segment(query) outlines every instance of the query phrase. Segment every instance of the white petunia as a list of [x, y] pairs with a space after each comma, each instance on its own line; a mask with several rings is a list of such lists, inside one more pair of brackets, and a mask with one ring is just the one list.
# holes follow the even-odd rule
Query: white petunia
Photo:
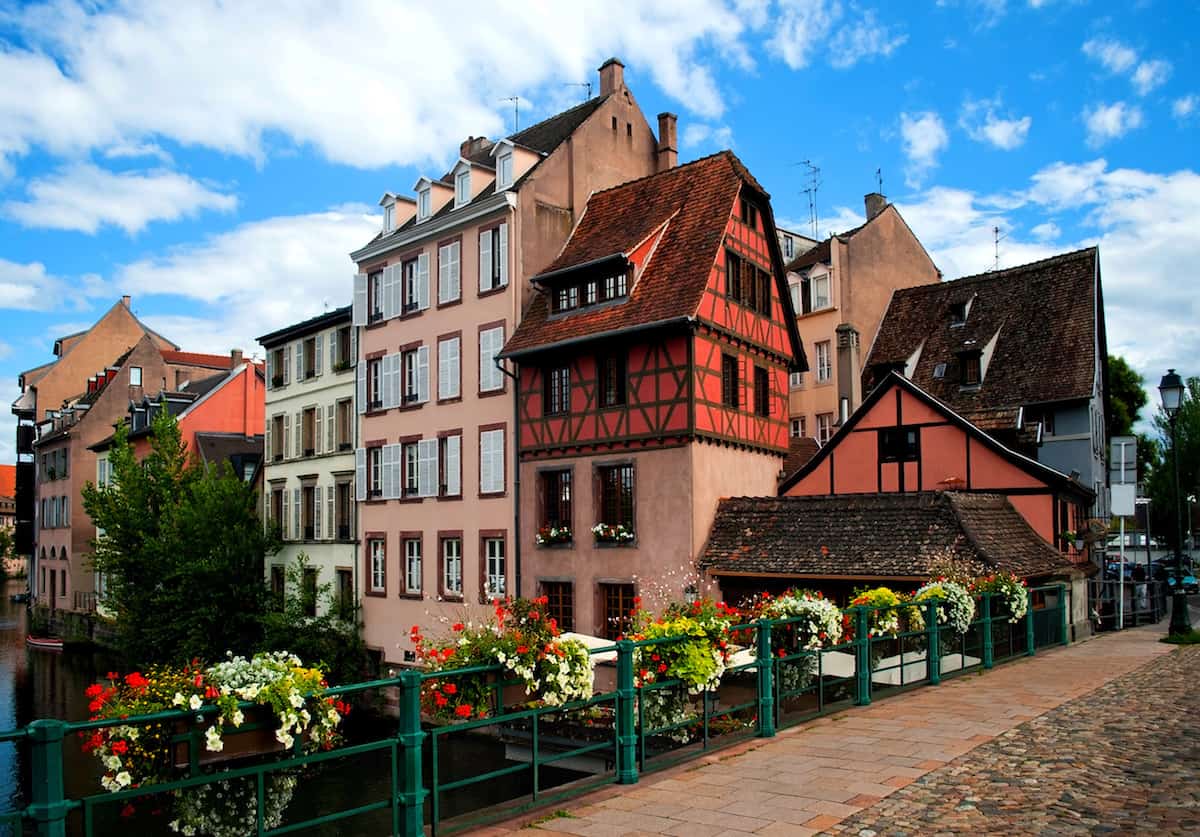
[[128, 771], [121, 771], [114, 776], [114, 780], [117, 785], [122, 788], [126, 787], [132, 783], [132, 777]]
[[188, 702], [190, 707], [193, 711], [197, 710], [201, 707], [202, 703], [201, 698], [197, 695], [193, 694]]
[[206, 732], [205, 736], [207, 749], [212, 752], [219, 752], [223, 750], [223, 741], [220, 733], [216, 726], [210, 726]]

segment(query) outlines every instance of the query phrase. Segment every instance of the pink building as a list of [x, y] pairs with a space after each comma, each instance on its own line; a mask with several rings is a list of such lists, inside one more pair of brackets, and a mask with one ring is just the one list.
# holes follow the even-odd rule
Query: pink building
[[366, 641], [388, 661], [404, 661], [410, 625], [429, 626], [468, 607], [484, 612], [483, 603], [514, 590], [516, 473], [513, 461], [514, 385], [496, 359], [534, 293], [528, 280], [558, 254], [593, 192], [674, 165], [676, 124], [673, 114], [661, 114], [657, 139], [623, 80], [623, 64], [612, 58], [600, 70], [600, 96], [497, 142], [473, 137], [461, 144], [459, 161], [444, 176], [418, 180], [414, 199], [385, 193], [383, 228], [375, 239], [351, 255], [357, 265], [353, 314], [361, 447], [356, 450], [356, 480], [363, 567], [363, 613]]

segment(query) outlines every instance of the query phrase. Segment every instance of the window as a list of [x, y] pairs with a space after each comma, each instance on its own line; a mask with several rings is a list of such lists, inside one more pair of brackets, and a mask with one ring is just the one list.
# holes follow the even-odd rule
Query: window
[[959, 302], [951, 304], [950, 315], [951, 326], [955, 326], [964, 325], [967, 317], [967, 310], [968, 306], [966, 302]]
[[368, 482], [369, 486], [368, 497], [374, 499], [382, 496], [383, 466], [382, 459], [383, 447], [378, 446], [367, 449], [367, 458]]
[[471, 180], [469, 168], [458, 173], [455, 178], [455, 203], [456, 207], [460, 207], [468, 203], [471, 199]]
[[572, 471], [568, 470], [542, 471], [540, 478], [544, 506], [542, 525], [549, 527], [571, 529], [573, 524], [572, 507]]
[[880, 460], [884, 462], [900, 462], [917, 461], [919, 453], [919, 437], [917, 428], [894, 427], [881, 429], [878, 436], [879, 454]]
[[285, 568], [278, 565], [271, 565], [271, 590], [272, 598], [277, 608], [282, 609], [285, 603]]
[[420, 495], [420, 453], [417, 443], [407, 443], [403, 445], [404, 472], [403, 497], [415, 497]]
[[815, 344], [817, 363], [817, 370], [816, 379], [818, 383], [828, 382], [831, 378], [832, 374], [831, 341], [822, 341]]
[[443, 436], [439, 441], [440, 467], [441, 478], [439, 489], [440, 495], [446, 497], [461, 497], [461, 434]]
[[313, 377], [317, 374], [318, 340], [314, 337], [310, 337], [302, 341], [302, 358], [303, 378], [308, 379]]
[[508, 281], [508, 237], [507, 224], [503, 223], [497, 227], [479, 232], [479, 292], [483, 293], [506, 286]]
[[559, 313], [576, 308], [579, 304], [580, 294], [578, 285], [572, 285], [560, 288], [554, 293], [552, 309], [554, 313]]
[[142, 368], [135, 366], [130, 368], [129, 381], [129, 386], [142, 386]]
[[338, 451], [345, 451], [351, 449], [353, 442], [353, 435], [354, 421], [351, 399], [343, 399], [336, 403], [336, 442]]
[[480, 494], [497, 494], [505, 492], [505, 429], [483, 430], [479, 433], [480, 440]]
[[348, 541], [352, 539], [353, 531], [353, 504], [350, 484], [346, 482], [340, 482], [336, 484], [335, 501], [335, 527], [336, 538], [340, 541]]
[[438, 250], [438, 298], [439, 304], [445, 304], [459, 300], [461, 296], [461, 244], [457, 240], [447, 244], [441, 245]]
[[569, 367], [556, 367], [545, 370], [543, 381], [543, 415], [561, 415], [569, 412], [570, 387], [570, 378]]
[[559, 287], [554, 290], [551, 299], [552, 313], [563, 313], [574, 309], [625, 298], [628, 293], [628, 274], [624, 271], [607, 276], [602, 279], [590, 279], [583, 282]]
[[725, 250], [726, 297], [740, 301], [742, 297], [741, 278], [742, 274], [741, 259], [730, 250]]
[[383, 271], [379, 270], [368, 275], [369, 322], [375, 322], [383, 319], [385, 300], [383, 281]]
[[754, 406], [756, 414], [763, 417], [770, 415], [770, 383], [768, 370], [762, 367], [754, 366]]
[[489, 597], [500, 597], [506, 595], [505, 539], [498, 537], [488, 537], [483, 540], [483, 546], [485, 566], [485, 595]]
[[798, 389], [803, 388], [803, 372], [792, 372], [789, 376], [789, 387], [793, 389]]
[[303, 539], [312, 541], [315, 537], [315, 507], [316, 487], [310, 484], [302, 487], [301, 520]]
[[816, 416], [817, 428], [817, 440], [822, 445], [826, 444], [832, 436], [833, 413], [823, 413]]
[[395, 204], [388, 204], [384, 206], [383, 229], [384, 232], [389, 232], [393, 230], [395, 225]]
[[806, 417], [800, 416], [801, 417], [792, 418], [790, 422], [790, 435], [794, 438], [798, 438], [807, 436]]
[[404, 379], [403, 404], [422, 403], [428, 400], [429, 369], [428, 364], [428, 348], [424, 346], [402, 352], [401, 357]]
[[285, 371], [287, 367], [284, 348], [280, 347], [270, 351], [268, 355], [268, 363], [270, 370], [270, 382], [271, 388], [276, 389], [283, 387], [285, 384]]
[[431, 191], [431, 187], [427, 187], [418, 191], [417, 221], [423, 221], [429, 218], [431, 214], [431, 205], [432, 198]]
[[755, 273], [758, 290], [757, 295], [757, 306], [756, 310], [763, 315], [770, 317], [772, 310], [771, 274], [761, 269], [756, 268]]
[[425, 439], [414, 442], [406, 443], [402, 446], [404, 479], [402, 493], [403, 497], [431, 497], [436, 495], [438, 490], [438, 463], [439, 443], [438, 439]]
[[981, 382], [981, 354], [977, 352], [963, 354], [960, 356], [961, 366], [961, 384], [964, 386], [978, 386]]
[[496, 358], [504, 345], [504, 326], [485, 329], [479, 332], [479, 392], [486, 392], [495, 391], [504, 389], [504, 373], [496, 364]]
[[317, 408], [309, 407], [304, 410], [302, 414], [302, 443], [304, 456], [313, 456], [315, 451], [316, 439], [317, 432], [316, 427]]
[[943, 362], [935, 364], [933, 371], [933, 378], [937, 379], [941, 379], [945, 377], [945, 375], [947, 364]]
[[615, 640], [626, 633], [632, 625], [632, 614], [635, 609], [635, 589], [633, 584], [617, 584], [603, 583], [599, 585], [601, 604], [601, 625], [599, 626], [601, 635], [610, 640]]
[[540, 586], [542, 595], [547, 599], [546, 610], [547, 616], [555, 622], [559, 630], [565, 632], [574, 631], [574, 586], [572, 582], [566, 581], [543, 581]]
[[343, 618], [348, 618], [354, 609], [353, 577], [352, 570], [340, 568], [336, 570], [336, 588], [337, 598], [336, 602], [339, 615]]
[[740, 198], [740, 217], [743, 222], [752, 227], [757, 227], [757, 222], [758, 214], [757, 207], [749, 200], [745, 197]]
[[738, 388], [738, 360], [735, 355], [722, 354], [722, 403], [728, 407], [735, 409], [739, 407]]
[[382, 538], [368, 539], [369, 575], [371, 593], [386, 593], [386, 567], [385, 542]]
[[501, 190], [509, 188], [513, 182], [513, 154], [510, 152], [499, 155], [497, 159], [497, 166], [496, 189]]
[[447, 597], [461, 598], [463, 594], [462, 559], [462, 542], [460, 537], [446, 537], [441, 540], [442, 554], [442, 582], [443, 594]]
[[460, 396], [461, 369], [460, 356], [460, 338], [456, 336], [438, 340], [438, 400], [456, 398]]
[[417, 310], [421, 307], [420, 302], [420, 293], [418, 263], [418, 259], [412, 259], [401, 264], [401, 273], [403, 285], [403, 313], [409, 313]]
[[791, 236], [785, 235], [781, 237], [782, 250], [784, 258], [791, 260], [794, 256], [794, 240]]
[[634, 485], [634, 467], [631, 463], [613, 466], [603, 466], [598, 469], [600, 492], [599, 522], [612, 526], [622, 525], [630, 532], [635, 532]]
[[801, 284], [798, 282], [789, 282], [789, 292], [791, 300], [793, 313], [798, 314], [802, 313], [801, 296]]
[[270, 497], [270, 507], [269, 512], [271, 524], [282, 537], [284, 527], [284, 519], [286, 510], [285, 489], [281, 486], [276, 486], [271, 488]]
[[404, 579], [404, 593], [409, 594], [419, 594], [423, 588], [422, 549], [422, 541], [417, 538], [407, 538], [403, 542], [405, 566]]
[[829, 275], [828, 273], [811, 276], [809, 282], [811, 297], [811, 310], [815, 311], [830, 307], [831, 303], [830, 296], [830, 284]]
[[302, 602], [305, 616], [316, 617], [317, 595], [318, 569], [311, 567], [306, 567], [303, 572], [302, 583]]
[[602, 408], [618, 406], [626, 403], [626, 359], [624, 354], [613, 353], [599, 356], [597, 360], [597, 369], [599, 381], [599, 401]]
[[603, 301], [609, 301], [627, 296], [627, 274], [623, 270], [622, 272], [605, 277], [603, 287]]

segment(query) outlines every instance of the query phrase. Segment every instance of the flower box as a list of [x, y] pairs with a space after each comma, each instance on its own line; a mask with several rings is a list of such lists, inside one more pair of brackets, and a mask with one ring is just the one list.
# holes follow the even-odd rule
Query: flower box
[[612, 525], [604, 523], [598, 523], [591, 529], [596, 544], [632, 545], [635, 540], [635, 532], [623, 524]]
[[570, 528], [565, 526], [553, 526], [548, 524], [542, 526], [535, 535], [536, 544], [543, 547], [562, 546], [570, 545], [573, 541], [573, 534]]
[[[206, 746], [204, 734], [211, 720], [207, 719], [195, 726], [182, 721], [177, 723], [175, 730], [177, 735], [187, 736], [192, 729], [196, 730], [196, 749], [199, 765], [216, 764], [248, 757], [266, 755], [285, 751], [285, 746], [276, 739], [275, 732], [279, 725], [273, 713], [266, 707], [257, 707], [246, 710], [244, 723], [239, 728], [227, 727], [221, 736], [222, 748], [219, 752], [210, 751]], [[173, 762], [176, 767], [185, 768], [189, 766], [189, 743], [186, 739], [174, 743]]]

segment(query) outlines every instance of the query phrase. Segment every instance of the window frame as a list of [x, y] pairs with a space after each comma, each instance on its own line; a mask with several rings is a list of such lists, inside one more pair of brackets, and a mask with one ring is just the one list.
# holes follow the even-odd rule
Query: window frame
[[623, 525], [637, 537], [637, 509], [636, 468], [634, 461], [599, 463], [595, 466], [596, 470], [596, 507], [595, 511], [597, 522], [615, 527]]
[[[483, 425], [478, 428], [479, 477], [478, 482], [480, 497], [501, 497], [507, 494], [507, 423]], [[501, 433], [499, 446], [501, 463], [499, 487], [492, 489], [485, 488], [483, 481], [483, 472], [484, 454], [483, 447], [485, 434], [489, 434], [488, 438], [495, 438], [494, 433]]]
[[[401, 594], [404, 596], [419, 597], [423, 596], [423, 575], [424, 571], [423, 554], [423, 538], [420, 532], [401, 532], [401, 559], [403, 563], [401, 578], [402, 585]], [[416, 563], [416, 575], [417, 585], [413, 587], [413, 562], [414, 556]], [[411, 554], [413, 545], [416, 547], [416, 556]]]
[[561, 416], [570, 414], [570, 401], [571, 387], [569, 366], [555, 366], [543, 369], [543, 416]]
[[622, 407], [627, 404], [628, 394], [627, 353], [614, 351], [597, 355], [596, 359], [597, 375], [597, 392], [599, 407], [603, 409]]
[[538, 471], [539, 490], [541, 494], [540, 503], [542, 514], [539, 526], [565, 527], [574, 534], [573, 502], [574, 498], [573, 468], [555, 468]]
[[721, 358], [721, 399], [724, 407], [736, 410], [740, 408], [739, 386], [740, 370], [740, 358], [735, 354], [730, 354], [722, 351]]
[[[479, 361], [478, 382], [478, 395], [483, 396], [506, 392], [507, 388], [507, 377], [501, 369], [496, 366], [495, 359], [503, 349], [506, 333], [506, 321], [495, 321], [478, 326], [477, 345]], [[492, 335], [499, 331], [499, 340], [487, 363], [484, 362], [484, 343], [485, 335]], [[489, 369], [489, 375], [495, 375], [494, 381], [488, 380], [489, 386], [485, 387], [484, 369]]]
[[[439, 531], [438, 535], [439, 551], [439, 593], [444, 599], [458, 601], [465, 599], [465, 587], [463, 573], [464, 562], [463, 545], [463, 535], [461, 531]], [[450, 577], [448, 571], [451, 565], [449, 561], [453, 557], [457, 559], [457, 590], [452, 590], [448, 584]], [[457, 544], [457, 556], [449, 556], [447, 548], [451, 544]]]
[[[833, 437], [834, 413], [816, 413], [817, 435], [816, 437], [819, 444], [823, 446]], [[822, 428], [822, 419], [826, 419], [824, 428]]]
[[920, 433], [918, 427], [907, 425], [880, 428], [877, 432], [878, 455], [880, 463], [903, 463], [919, 461], [920, 457]]
[[129, 386], [142, 386], [143, 374], [142, 366], [131, 366], [129, 372]]
[[386, 596], [387, 586], [387, 562], [386, 558], [387, 546], [386, 537], [383, 533], [373, 532], [367, 534], [365, 540], [366, 550], [366, 575], [368, 587], [364, 595], [377, 596]]
[[[508, 595], [509, 584], [507, 534], [506, 530], [480, 530], [481, 600], [490, 601]], [[499, 564], [499, 574], [493, 573], [493, 562], [498, 559], [491, 554], [491, 546], [498, 543], [500, 547]], [[500, 581], [499, 589], [492, 586], [493, 578]]]
[[[597, 583], [599, 627], [598, 635], [613, 640], [627, 633], [632, 623], [632, 609], [636, 607], [637, 587], [635, 582], [602, 581]], [[614, 603], [619, 610], [615, 616], [611, 615], [611, 607]]]
[[547, 599], [546, 610], [547, 616], [555, 620], [560, 632], [575, 631], [575, 584], [573, 580], [567, 579], [541, 579], [539, 583], [539, 593]]
[[814, 348], [816, 363], [816, 383], [821, 384], [830, 382], [832, 378], [833, 363], [832, 358], [832, 340], [815, 341]]
[[464, 206], [471, 201], [471, 173], [469, 168], [465, 167], [455, 174], [455, 209]]
[[754, 413], [760, 417], [769, 417], [771, 397], [770, 388], [770, 374], [768, 368], [755, 364], [754, 369]]

